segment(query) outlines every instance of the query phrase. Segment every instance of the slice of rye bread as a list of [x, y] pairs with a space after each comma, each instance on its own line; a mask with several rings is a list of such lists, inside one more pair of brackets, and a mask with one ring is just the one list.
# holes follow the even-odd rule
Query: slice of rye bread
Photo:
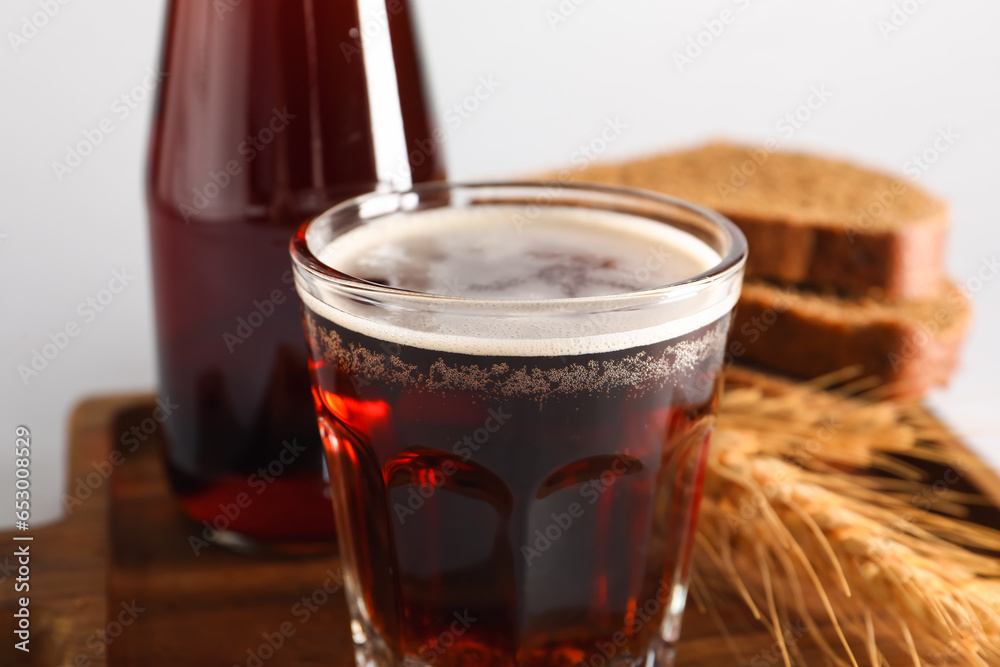
[[714, 142], [695, 149], [655, 156], [619, 164], [599, 164], [568, 174], [568, 180], [597, 182], [643, 188], [676, 196], [717, 210], [740, 226], [748, 240], [751, 251], [747, 265], [747, 276], [781, 282], [830, 286], [852, 293], [897, 298], [930, 298], [939, 291], [943, 278], [941, 267], [949, 216], [947, 206], [911, 183], [841, 161], [794, 153], [770, 152], [764, 149]]
[[932, 298], [892, 303], [867, 297], [843, 298], [760, 282], [746, 281], [731, 331], [729, 352], [738, 361], [752, 363], [797, 377], [812, 378], [860, 364], [864, 374], [878, 376], [894, 395], [921, 396], [932, 386], [946, 383], [956, 365], [960, 347], [971, 318], [970, 304], [963, 291], [949, 283]]

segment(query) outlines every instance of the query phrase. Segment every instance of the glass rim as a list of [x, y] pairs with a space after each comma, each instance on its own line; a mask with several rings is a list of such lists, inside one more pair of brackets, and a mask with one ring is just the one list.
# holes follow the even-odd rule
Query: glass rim
[[[399, 298], [403, 301], [423, 302], [456, 307], [470, 306], [511, 307], [579, 306], [627, 302], [631, 300], [673, 300], [733, 278], [742, 271], [747, 259], [748, 249], [744, 235], [734, 223], [718, 212], [673, 196], [637, 188], [588, 182], [558, 183], [525, 180], [458, 182], [438, 181], [418, 184], [406, 190], [374, 191], [347, 199], [302, 224], [290, 241], [289, 247], [295, 267], [326, 283], [363, 295]], [[519, 205], [560, 206], [558, 196], [551, 196], [552, 191], [576, 193], [585, 196], [589, 193], [616, 197], [624, 203], [631, 201], [678, 209], [709, 222], [722, 233], [729, 247], [718, 263], [696, 275], [660, 286], [606, 295], [531, 299], [475, 298], [437, 294], [388, 286], [364, 280], [335, 269], [319, 260], [313, 250], [312, 243], [317, 230], [339, 218], [357, 216], [365, 205], [380, 199], [396, 199], [400, 205], [407, 196], [419, 198], [437, 192], [489, 190], [531, 190], [549, 195], [544, 201], [531, 201], [522, 196]], [[380, 215], [395, 213], [415, 213], [425, 209], [406, 209], [398, 205], [394, 208], [379, 210]], [[511, 205], [510, 201], [489, 201], [481, 205]], [[649, 217], [641, 213], [628, 213], [640, 217]], [[580, 206], [569, 201], [566, 206]], [[447, 202], [441, 209], [452, 206]]]

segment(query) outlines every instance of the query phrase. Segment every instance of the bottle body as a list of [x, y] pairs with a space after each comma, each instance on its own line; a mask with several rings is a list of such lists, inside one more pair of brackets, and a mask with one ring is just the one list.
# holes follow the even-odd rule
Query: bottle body
[[[430, 129], [407, 7], [384, 15], [382, 43], [363, 42], [358, 5], [327, 0], [282, 3], [277, 0], [246, 0], [239, 4], [191, 0], [171, 0], [169, 11], [161, 88], [151, 144], [147, 192], [154, 279], [161, 397], [178, 407], [164, 425], [167, 469], [185, 514], [204, 526], [198, 536], [236, 545], [291, 550], [321, 548], [333, 539], [333, 519], [308, 374], [306, 350], [287, 248], [289, 236], [303, 222], [344, 199], [385, 185], [387, 173], [417, 182], [441, 177], [437, 156], [415, 148], [429, 145]], [[372, 52], [388, 48], [392, 60], [373, 64]], [[388, 105], [377, 90], [396, 90]], [[392, 165], [385, 146], [397, 144]], [[397, 136], [384, 139], [386, 120]]]

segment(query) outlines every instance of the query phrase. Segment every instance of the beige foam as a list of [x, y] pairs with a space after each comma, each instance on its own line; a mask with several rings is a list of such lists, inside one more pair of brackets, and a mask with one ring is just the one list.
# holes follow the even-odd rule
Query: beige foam
[[[729, 285], [716, 285], [711, 288], [680, 288], [675, 303], [611, 312], [626, 305], [624, 297], [619, 304], [612, 295], [552, 302], [552, 308], [538, 314], [540, 299], [485, 299], [464, 301], [462, 316], [424, 312], [418, 303], [411, 312], [362, 304], [350, 299], [337, 299], [335, 304], [322, 303], [299, 287], [300, 295], [311, 310], [333, 323], [381, 341], [443, 352], [489, 356], [532, 356], [545, 357], [601, 353], [634, 348], [678, 338], [719, 320], [731, 311], [739, 295], [739, 282]], [[366, 251], [389, 243], [404, 246], [407, 239], [433, 237], [447, 238], [475, 229], [503, 230], [514, 236], [535, 232], [573, 234], [574, 229], [608, 237], [608, 245], [626, 239], [624, 246], [640, 251], [640, 266], [646, 266], [646, 250], [656, 247], [665, 248], [683, 260], [684, 273], [667, 276], [669, 268], [637, 288], [648, 289], [691, 277], [716, 266], [721, 257], [703, 242], [678, 229], [640, 217], [604, 211], [564, 208], [544, 208], [533, 218], [526, 217], [524, 207], [492, 206], [472, 210], [456, 208], [387, 216], [340, 236], [334, 243], [314, 253], [327, 265], [350, 274]], [[580, 304], [586, 304], [597, 313], [579, 314]]]

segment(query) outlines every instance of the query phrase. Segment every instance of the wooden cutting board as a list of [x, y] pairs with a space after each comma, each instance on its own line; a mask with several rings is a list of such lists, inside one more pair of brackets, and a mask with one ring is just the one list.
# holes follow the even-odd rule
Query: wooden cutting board
[[[13, 648], [15, 596], [11, 575], [0, 586], [0, 633], [5, 638], [0, 649], [0, 665], [99, 667], [219, 666], [224, 667], [348, 667], [354, 663], [347, 610], [340, 587], [340, 563], [335, 555], [305, 559], [251, 559], [212, 545], [196, 556], [187, 542], [193, 528], [183, 520], [171, 498], [159, 458], [157, 433], [133, 453], [117, 450], [120, 435], [150, 416], [154, 407], [151, 394], [91, 399], [77, 407], [71, 419], [68, 494], [81, 500], [62, 523], [25, 532], [31, 536], [31, 653], [25, 654]], [[736, 597], [720, 601], [717, 618], [688, 605], [677, 665], [781, 665], [781, 656], [770, 635]], [[984, 464], [974, 475], [975, 487], [1000, 499], [1000, 483]], [[13, 534], [0, 535], [0, 580], [11, 561]], [[980, 508], [976, 520], [1000, 527], [1000, 508]], [[799, 645], [810, 664], [825, 665], [818, 652], [805, 640]], [[913, 664], [905, 655], [888, 656], [891, 665]], [[716, 623], [723, 618], [730, 637], [723, 638]]]

